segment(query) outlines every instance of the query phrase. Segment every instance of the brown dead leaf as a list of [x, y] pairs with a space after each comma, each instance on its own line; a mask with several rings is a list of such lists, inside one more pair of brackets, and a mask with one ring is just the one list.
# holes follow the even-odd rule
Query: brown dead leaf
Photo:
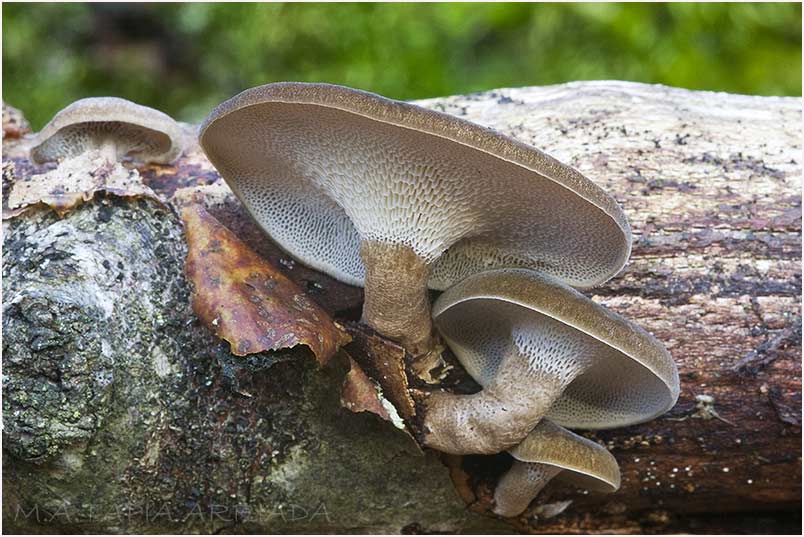
[[3, 212], [3, 219], [12, 218], [36, 206], [48, 206], [62, 216], [82, 203], [90, 200], [100, 191], [123, 197], [146, 197], [159, 201], [155, 193], [141, 182], [137, 170], [127, 168], [118, 163], [109, 163], [96, 152], [89, 152], [74, 158], [65, 160], [56, 168], [45, 173], [31, 176], [27, 181], [16, 180], [12, 185]]
[[371, 380], [354, 360], [349, 357], [350, 365], [350, 369], [345, 378], [341, 392], [341, 403], [343, 407], [355, 413], [366, 412], [371, 412], [381, 417], [387, 421], [391, 421], [391, 417], [387, 409], [383, 406], [379, 387]]
[[406, 351], [398, 345], [376, 335], [363, 325], [356, 323], [350, 323], [348, 327], [353, 340], [350, 346], [354, 356], [359, 356], [361, 360], [360, 364], [371, 377], [379, 383], [386, 397], [394, 406], [405, 421], [410, 423], [416, 413], [414, 400], [411, 398], [405, 366]]
[[421, 446], [409, 429], [392, 402], [386, 398], [381, 386], [374, 380], [367, 375], [356, 361], [349, 357], [350, 369], [345, 378], [341, 391], [341, 406], [355, 413], [369, 412], [379, 416], [399, 429], [410, 439], [412, 445], [419, 453], [423, 453]]
[[210, 215], [201, 204], [188, 203], [180, 211], [185, 226], [189, 248], [185, 271], [194, 286], [192, 304], [196, 314], [216, 335], [230, 343], [232, 353], [239, 356], [305, 345], [311, 349], [320, 363], [324, 364], [350, 337], [322, 308], [308, 298], [301, 289], [274, 267], [250, 249], [231, 232]]

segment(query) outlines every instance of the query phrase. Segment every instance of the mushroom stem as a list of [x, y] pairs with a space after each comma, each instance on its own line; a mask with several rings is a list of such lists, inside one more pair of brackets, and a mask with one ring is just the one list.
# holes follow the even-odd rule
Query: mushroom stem
[[427, 356], [433, 345], [429, 298], [427, 284], [429, 269], [425, 261], [407, 246], [373, 241], [362, 241], [360, 249], [360, 254], [366, 268], [364, 301], [362, 318], [364, 322], [381, 334], [400, 343], [411, 354], [415, 357]]
[[117, 149], [117, 145], [114, 140], [110, 138], [105, 138], [102, 142], [99, 148], [100, 155], [109, 163], [114, 163], [118, 161]]
[[453, 454], [492, 454], [501, 452], [519, 443], [532, 431], [557, 397], [563, 392], [565, 384], [553, 377], [533, 371], [529, 366], [528, 361], [518, 354], [512, 353], [503, 358], [494, 380], [477, 393], [469, 395], [458, 395], [442, 392], [430, 394], [425, 404], [426, 408], [424, 419], [424, 444], [434, 449]]
[[561, 471], [560, 467], [545, 464], [515, 460], [512, 466], [499, 482], [494, 492], [494, 513], [504, 517], [514, 517], [526, 510], [530, 503], [541, 491], [547, 483]]

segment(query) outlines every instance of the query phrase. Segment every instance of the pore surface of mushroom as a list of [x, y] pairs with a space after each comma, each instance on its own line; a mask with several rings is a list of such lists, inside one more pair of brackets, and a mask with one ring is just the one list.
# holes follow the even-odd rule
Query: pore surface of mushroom
[[604, 447], [571, 432], [545, 419], [519, 444], [508, 451], [515, 459], [512, 466], [501, 478], [494, 492], [494, 513], [508, 518], [522, 513], [550, 480], [556, 478], [590, 491], [611, 493], [620, 487], [620, 472], [616, 460]]
[[114, 164], [129, 154], [144, 162], [169, 163], [176, 159], [182, 151], [183, 134], [179, 125], [169, 116], [157, 110], [115, 97], [96, 97], [78, 100], [57, 113], [45, 127], [38, 133], [31, 151], [31, 158], [36, 164], [75, 157], [89, 151], [98, 151], [110, 162]]
[[644, 330], [552, 278], [526, 269], [499, 269], [470, 276], [443, 293], [435, 303], [433, 313], [438, 330], [467, 371], [484, 389], [470, 396], [438, 392], [428, 396], [424, 418], [424, 443], [430, 447], [451, 453], [497, 453], [520, 442], [545, 415], [560, 425], [571, 428], [598, 429], [625, 426], [649, 420], [665, 412], [674, 405], [679, 393], [678, 373], [673, 360], [662, 344]]
[[520, 266], [538, 269], [574, 286], [589, 287], [609, 279], [622, 268], [630, 252], [631, 237], [626, 218], [614, 200], [576, 170], [531, 147], [480, 126], [441, 113], [358, 90], [325, 84], [277, 83], [249, 89], [218, 106], [201, 125], [198, 138], [206, 154], [263, 229], [294, 257], [347, 283], [365, 286], [364, 321], [386, 336], [399, 341], [415, 355], [429, 348], [432, 328], [427, 288], [443, 289], [470, 274], [493, 267]]

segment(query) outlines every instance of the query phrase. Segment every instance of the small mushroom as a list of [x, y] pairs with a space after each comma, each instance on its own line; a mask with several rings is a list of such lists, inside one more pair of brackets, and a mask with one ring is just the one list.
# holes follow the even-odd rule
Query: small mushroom
[[51, 120], [36, 136], [30, 154], [34, 163], [41, 164], [45, 162], [75, 157], [89, 151], [99, 151], [108, 162], [115, 163], [128, 155], [135, 156], [144, 162], [167, 164], [176, 159], [181, 154], [184, 136], [179, 125], [169, 116], [157, 110], [116, 97], [97, 97], [78, 100], [57, 113]]
[[206, 154], [259, 224], [283, 248], [304, 263], [349, 284], [365, 286], [364, 321], [385, 336], [400, 342], [415, 356], [431, 352], [433, 343], [428, 288], [443, 289], [469, 275], [493, 267], [516, 266], [538, 269], [574, 286], [590, 287], [609, 279], [623, 267], [630, 253], [631, 233], [623, 212], [612, 198], [580, 173], [536, 149], [478, 125], [439, 112], [354, 89], [326, 84], [276, 83], [249, 89], [216, 107], [199, 129], [199, 141]]
[[442, 294], [434, 305], [433, 313], [436, 325], [448, 345], [469, 373], [484, 389], [468, 396], [438, 392], [428, 395], [423, 419], [424, 443], [430, 447], [453, 454], [497, 453], [519, 443], [545, 415], [558, 424], [570, 428], [595, 429], [620, 427], [647, 421], [665, 412], [674, 405], [679, 393], [678, 372], [673, 360], [662, 344], [644, 330], [549, 276], [522, 269], [500, 269], [470, 276]]
[[496, 487], [494, 495], [494, 513], [506, 517], [513, 517], [522, 513], [550, 480], [556, 478], [590, 491], [610, 493], [620, 488], [620, 471], [615, 458], [602, 446], [556, 425], [548, 420], [542, 420], [526, 438], [509, 452], [515, 459], [512, 466], [503, 476]]

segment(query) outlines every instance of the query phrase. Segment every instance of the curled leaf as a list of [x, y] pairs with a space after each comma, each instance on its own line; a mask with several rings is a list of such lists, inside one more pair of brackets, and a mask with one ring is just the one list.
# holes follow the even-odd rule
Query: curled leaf
[[232, 353], [241, 356], [267, 351], [276, 351], [302, 345], [308, 346], [322, 365], [350, 340], [349, 335], [319, 306], [307, 297], [301, 289], [273, 266], [250, 249], [230, 231], [209, 214], [201, 204], [189, 203], [182, 207], [181, 214], [185, 227], [189, 248], [185, 271], [194, 287], [192, 303], [196, 315], [219, 337], [230, 343]]
[[170, 203], [179, 210], [185, 205], [195, 203], [202, 205], [215, 218], [262, 258], [281, 268], [282, 272], [301, 288], [304, 292], [333, 317], [338, 317], [340, 313], [348, 315], [361, 307], [363, 298], [362, 288], [351, 286], [336, 280], [326, 274], [296, 262], [265, 234], [246, 211], [242, 204], [222, 179], [209, 183], [176, 189], [169, 199]]
[[383, 404], [383, 399], [381, 393], [381, 389], [371, 380], [354, 360], [350, 358], [350, 369], [345, 378], [341, 392], [341, 402], [342, 406], [355, 413], [366, 412], [371, 412], [381, 417], [388, 422], [392, 420], [387, 408]]
[[377, 380], [381, 387], [385, 396], [394, 406], [405, 420], [411, 421], [416, 413], [414, 401], [410, 394], [405, 365], [406, 354], [404, 348], [375, 334], [363, 325], [355, 323], [348, 326], [353, 340], [349, 348], [354, 356], [360, 357], [360, 364], [371, 377]]

